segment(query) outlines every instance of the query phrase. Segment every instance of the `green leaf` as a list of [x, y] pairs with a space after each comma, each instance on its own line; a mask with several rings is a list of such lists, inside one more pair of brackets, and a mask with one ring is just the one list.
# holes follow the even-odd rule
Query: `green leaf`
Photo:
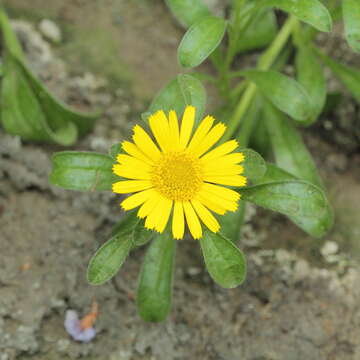
[[359, 0], [342, 0], [343, 18], [344, 18], [345, 32], [346, 38], [349, 44], [354, 51], [360, 52], [360, 4]]
[[322, 66], [320, 64], [310, 48], [305, 45], [299, 47], [296, 53], [296, 58], [297, 80], [306, 90], [309, 95], [310, 104], [311, 110], [310, 115], [306, 122], [306, 126], [315, 122], [323, 110], [326, 100], [326, 81], [324, 75]]
[[305, 89], [296, 81], [276, 71], [249, 70], [241, 72], [241, 73], [256, 84], [263, 95], [269, 100], [278, 108], [296, 120], [301, 121], [307, 120], [310, 114], [311, 106], [309, 97]]
[[234, 212], [228, 212], [220, 218], [221, 229], [221, 233], [227, 238], [231, 241], [235, 243], [238, 241], [240, 233], [241, 226], [243, 225], [245, 215], [246, 207], [246, 202], [241, 200], [240, 199], [238, 209]]
[[111, 146], [109, 150], [109, 156], [115, 161], [116, 161], [117, 155], [123, 152], [121, 145], [121, 142], [118, 142], [112, 145]]
[[173, 14], [182, 25], [186, 28], [190, 26], [203, 17], [211, 15], [210, 11], [204, 4], [202, 0], [165, 0], [166, 4], [170, 9]]
[[[291, 179], [288, 179], [292, 176], [281, 170], [275, 172], [273, 167], [268, 166], [268, 171], [273, 173], [278, 180], [274, 181], [266, 174], [261, 181], [264, 183], [245, 188], [241, 188], [240, 192], [243, 200], [251, 202], [259, 206], [284, 214], [299, 227], [309, 234], [315, 237], [321, 237], [330, 229], [333, 223], [333, 214], [329, 203], [323, 191], [316, 186], [306, 181]], [[280, 180], [282, 176], [284, 180]]]
[[[236, 47], [239, 52], [246, 52], [250, 50], [258, 49], [266, 46], [272, 42], [275, 37], [277, 33], [277, 24], [275, 15], [273, 10], [264, 9], [257, 12], [254, 17], [250, 25], [244, 32], [240, 37]], [[256, 6], [255, 2], [248, 2], [249, 6]], [[246, 21], [246, 19], [242, 19], [242, 21]]]
[[114, 236], [99, 248], [90, 260], [87, 272], [87, 281], [93, 285], [100, 285], [112, 278], [118, 271], [123, 264], [130, 251], [131, 248], [134, 242], [134, 229], [139, 221], [132, 213], [125, 215], [117, 232]]
[[146, 321], [151, 321], [158, 322], [164, 320], [168, 314], [171, 308], [172, 286], [173, 271], [175, 254], [175, 241], [168, 230], [163, 233], [156, 235], [149, 247], [145, 257], [140, 275], [137, 296], [137, 305], [140, 316]]
[[332, 28], [332, 21], [331, 16], [329, 12], [325, 6], [318, 0], [262, 0], [261, 5], [267, 7], [274, 7], [280, 9], [293, 15], [302, 21], [314, 27], [320, 31], [326, 32], [330, 32]]
[[52, 158], [52, 163], [53, 167], [50, 176], [49, 180], [51, 184], [70, 190], [85, 191], [93, 191], [97, 190], [101, 191], [106, 190], [111, 191], [112, 183], [118, 180], [120, 178], [112, 173], [113, 160], [110, 156], [93, 152], [86, 152], [67, 151], [55, 153]]
[[180, 43], [178, 50], [178, 58], [181, 65], [186, 68], [196, 67], [202, 63], [217, 47], [220, 43], [225, 33], [226, 27], [226, 23], [224, 19], [212, 16], [208, 16], [199, 20], [199, 21], [195, 23], [188, 29]]
[[359, 103], [360, 101], [360, 71], [357, 69], [337, 62], [330, 57], [326, 55], [319, 51], [316, 52], [321, 58], [322, 60], [332, 71], [344, 84], [352, 94]]
[[277, 167], [275, 164], [267, 162], [269, 163], [265, 164], [267, 165], [266, 173], [264, 175], [261, 179], [257, 179], [254, 183], [256, 185], [267, 183], [283, 181], [284, 180], [299, 180], [297, 177], [281, 168]]
[[201, 247], [207, 269], [211, 277], [216, 283], [225, 288], [233, 288], [241, 284], [244, 280], [246, 276], [246, 261], [242, 252], [229, 240], [220, 234], [206, 230], [203, 236], [200, 240]]
[[156, 95], [151, 104], [148, 111], [149, 113], [153, 113], [159, 110], [163, 110], [167, 112], [174, 109], [179, 117], [183, 113], [184, 109], [187, 105], [193, 105], [196, 109], [196, 122], [198, 124], [204, 112], [206, 103], [206, 93], [201, 81], [187, 74], [181, 74], [171, 81]]
[[0, 9], [0, 25], [4, 34], [5, 46], [5, 52], [3, 70], [1, 117], [4, 129], [11, 134], [18, 135], [26, 140], [41, 141], [63, 145], [70, 145], [76, 142], [78, 135], [82, 135], [91, 129], [95, 121], [99, 114], [89, 114], [74, 112], [64, 104], [53, 97], [46, 88], [32, 73], [24, 63], [22, 50], [4, 12]]
[[264, 175], [266, 171], [266, 165], [265, 160], [261, 157], [262, 156], [253, 150], [249, 149], [241, 149], [238, 151], [243, 153], [245, 157], [245, 159], [242, 165], [244, 166], [244, 176], [245, 176], [250, 180], [254, 180], [261, 179]]
[[265, 117], [269, 135], [275, 156], [276, 162], [278, 166], [291, 173], [300, 179], [306, 180], [322, 188], [322, 182], [317, 170], [316, 166], [300, 135], [297, 130], [289, 119], [270, 104], [266, 103], [264, 110], [264, 117]]

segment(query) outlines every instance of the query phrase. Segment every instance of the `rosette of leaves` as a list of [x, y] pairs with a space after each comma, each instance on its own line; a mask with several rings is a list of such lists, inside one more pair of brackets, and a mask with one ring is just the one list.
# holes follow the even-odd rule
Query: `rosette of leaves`
[[99, 113], [94, 114], [78, 112], [71, 109], [51, 94], [44, 85], [32, 72], [27, 65], [24, 54], [15, 34], [12, 29], [4, 9], [0, 7], [0, 26], [3, 38], [3, 68], [1, 90], [1, 119], [2, 125], [5, 131], [13, 135], [18, 135], [24, 140], [53, 143], [65, 146], [72, 145], [77, 141], [78, 137], [83, 135], [93, 128], [95, 120], [99, 117]]
[[[282, 123], [288, 121], [271, 103], [267, 109], [271, 117], [269, 126], [276, 128], [279, 136], [275, 145], [279, 150], [278, 157], [279, 161], [287, 161], [288, 172], [273, 164], [268, 163], [255, 151], [242, 148], [241, 152], [245, 154], [245, 175], [249, 181], [248, 186], [240, 188], [241, 198], [238, 211], [221, 217], [221, 233], [206, 231], [200, 241], [200, 245], [207, 270], [214, 281], [222, 287], [232, 288], [241, 284], [246, 276], [246, 262], [244, 254], [237, 245], [245, 203], [250, 202], [268, 209], [282, 213], [308, 234], [318, 237], [323, 235], [332, 225], [332, 212], [317, 175], [308, 166], [306, 178], [298, 171], [304, 164], [308, 165], [310, 156], [300, 138], [296, 139], [302, 153], [293, 152], [284, 160], [282, 147], [290, 146], [288, 137], [296, 131], [292, 123], [283, 129]], [[114, 228], [110, 239], [99, 248], [90, 261], [87, 273], [88, 280], [91, 284], [99, 285], [111, 279], [118, 271], [131, 251], [139, 246], [148, 245], [139, 276], [136, 302], [140, 316], [147, 321], [161, 321], [165, 319], [171, 308], [172, 289], [176, 247], [180, 242], [174, 240], [169, 229], [161, 234], [144, 229], [143, 220], [137, 218], [136, 214], [131, 212], [126, 214]], [[118, 181], [111, 170], [121, 145], [116, 143], [109, 151], [109, 155], [91, 152], [75, 152], [71, 151], [55, 153], [53, 157], [53, 168], [49, 179], [52, 184], [69, 190], [86, 191], [111, 191], [111, 184]], [[206, 94], [201, 81], [192, 75], [181, 74], [172, 80], [156, 95], [149, 108], [149, 113], [161, 109], [168, 111], [174, 108], [179, 114], [190, 104], [196, 106], [198, 119], [202, 117], [206, 102]], [[258, 106], [251, 106], [248, 117], [252, 123], [258, 116]], [[245, 127], [237, 139], [246, 147], [247, 131]]]

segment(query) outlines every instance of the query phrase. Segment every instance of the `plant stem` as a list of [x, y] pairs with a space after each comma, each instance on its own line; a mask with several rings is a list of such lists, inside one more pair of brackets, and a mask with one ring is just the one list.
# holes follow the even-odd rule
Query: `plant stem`
[[[293, 28], [297, 25], [298, 21], [294, 16], [290, 16], [285, 23], [281, 29], [272, 43], [260, 58], [257, 67], [258, 70], [268, 70], [272, 65], [283, 48], [286, 44], [290, 35], [291, 35]], [[229, 140], [234, 134], [242, 118], [248, 109], [256, 93], [257, 89], [256, 85], [253, 83], [249, 83], [240, 101], [234, 111], [233, 116], [229, 119], [227, 131], [224, 135], [223, 141]]]

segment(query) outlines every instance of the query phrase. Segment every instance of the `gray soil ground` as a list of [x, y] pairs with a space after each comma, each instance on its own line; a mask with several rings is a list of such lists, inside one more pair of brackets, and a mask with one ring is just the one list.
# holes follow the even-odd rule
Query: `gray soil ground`
[[[314, 241], [281, 216], [249, 207], [239, 246], [247, 253], [249, 271], [245, 284], [234, 290], [224, 290], [213, 283], [205, 271], [198, 245], [195, 241], [182, 241], [178, 247], [172, 315], [162, 324], [145, 324], [136, 313], [134, 298], [137, 276], [145, 249], [134, 250], [115, 280], [99, 287], [89, 286], [85, 279], [86, 266], [93, 252], [107, 239], [113, 225], [121, 216], [116, 196], [108, 193], [77, 193], [54, 188], [48, 184], [47, 177], [51, 168], [50, 155], [61, 148], [25, 143], [0, 131], [0, 360], [29, 359], [49, 360], [82, 358], [87, 359], [126, 360], [148, 359], [165, 360], [356, 360], [360, 359], [360, 274], [357, 264], [359, 255], [360, 165], [359, 141], [350, 127], [359, 117], [359, 111], [351, 98], [345, 95], [343, 111], [337, 110], [322, 121], [320, 125], [305, 133], [305, 138], [325, 179], [337, 219], [334, 228], [324, 239]], [[99, 107], [106, 111], [93, 132], [73, 148], [106, 152], [110, 145], [128, 135], [132, 125], [155, 91], [178, 72], [176, 61], [176, 48], [181, 32], [160, 2], [136, 1], [90, 1], [10, 0], [5, 2], [10, 7], [14, 25], [25, 46], [31, 66], [61, 98], [80, 109]], [[65, 310], [74, 309], [81, 314], [88, 312], [94, 298], [100, 305], [100, 315], [96, 325], [98, 335], [92, 343], [84, 344], [73, 341], [63, 328]], [[42, 18], [52, 18], [61, 26], [64, 39], [59, 47], [47, 42], [36, 28]], [[104, 40], [110, 38], [110, 49], [105, 49]], [[93, 37], [86, 34], [93, 28]]]

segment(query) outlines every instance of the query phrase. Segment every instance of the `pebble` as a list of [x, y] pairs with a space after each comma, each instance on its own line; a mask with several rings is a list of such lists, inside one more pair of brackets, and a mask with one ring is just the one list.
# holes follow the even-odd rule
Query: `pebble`
[[320, 250], [321, 253], [323, 257], [327, 257], [327, 256], [335, 254], [338, 252], [339, 248], [337, 243], [333, 241], [327, 241], [322, 247]]
[[60, 29], [56, 23], [51, 20], [47, 19], [43, 19], [40, 23], [39, 25], [39, 29], [43, 36], [52, 42], [56, 44], [59, 44], [62, 40], [62, 34]]

